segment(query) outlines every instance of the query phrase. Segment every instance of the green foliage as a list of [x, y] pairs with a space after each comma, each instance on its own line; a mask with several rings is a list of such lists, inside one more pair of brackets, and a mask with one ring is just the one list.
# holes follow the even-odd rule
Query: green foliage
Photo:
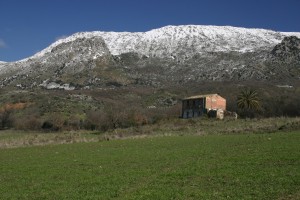
[[[52, 128], [46, 128], [45, 130], [57, 130], [61, 131], [70, 130], [78, 130], [83, 129], [104, 131], [114, 129], [139, 126], [158, 123], [167, 119], [178, 118], [181, 114], [181, 99], [185, 97], [197, 94], [218, 93], [226, 99], [227, 103], [227, 110], [236, 112], [242, 117], [249, 117], [253, 118], [290, 116], [293, 117], [300, 116], [300, 86], [299, 82], [291, 82], [292, 87], [278, 87], [278, 83], [254, 82], [241, 82], [237, 83], [231, 82], [222, 83], [218, 82], [186, 83], [155, 88], [150, 86], [128, 85], [124, 82], [122, 87], [94, 87], [90, 89], [69, 91], [57, 90], [45, 90], [37, 89], [29, 91], [12, 89], [10, 90], [0, 89], [0, 108], [7, 104], [16, 103], [23, 103], [28, 105], [22, 109], [5, 112], [0, 113], [0, 128], [4, 129], [11, 128], [21, 130], [31, 130], [40, 131], [52, 123]], [[242, 96], [240, 105], [237, 104], [237, 96]], [[239, 94], [240, 88], [253, 88], [250, 90], [244, 90]], [[110, 80], [111, 82], [123, 82], [119, 80]], [[110, 73], [109, 68], [107, 73]]]
[[260, 107], [260, 99], [259, 99], [257, 91], [250, 89], [246, 89], [241, 91], [237, 98], [237, 102], [238, 108], [242, 109], [251, 110], [258, 110]]
[[296, 132], [267, 134], [229, 135], [221, 135], [170, 137], [159, 137], [142, 139], [122, 140], [117, 140], [106, 142], [86, 143], [38, 147], [7, 149], [0, 149], [0, 178], [1, 182], [0, 195], [2, 199], [138, 199], [299, 199], [300, 183], [300, 163], [299, 142], [300, 131]]
[[261, 110], [260, 101], [257, 91], [252, 89], [244, 89], [238, 94], [237, 99], [237, 106], [239, 110], [238, 114], [242, 117], [249, 117], [254, 118], [256, 115], [257, 111]]
[[10, 110], [5, 110], [1, 112], [0, 113], [0, 129], [2, 129], [11, 128], [12, 124], [11, 113], [13, 112]]

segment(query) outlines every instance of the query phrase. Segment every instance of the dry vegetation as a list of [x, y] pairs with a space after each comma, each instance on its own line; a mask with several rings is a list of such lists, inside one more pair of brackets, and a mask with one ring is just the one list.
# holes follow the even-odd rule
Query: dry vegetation
[[138, 125], [125, 128], [118, 127], [111, 129], [99, 131], [100, 130], [89, 131], [85, 130], [69, 131], [51, 132], [6, 130], [0, 132], [0, 148], [10, 148], [26, 146], [40, 146], [52, 144], [61, 144], [87, 142], [95, 142], [120, 139], [169, 136], [198, 135], [221, 135], [244, 134], [257, 134], [281, 132], [288, 132], [296, 130], [300, 130], [300, 118], [289, 118], [283, 117], [281, 118], [247, 119], [242, 119], [234, 120], [230, 119], [222, 120], [217, 120], [205, 118], [191, 119], [181, 119], [175, 118], [163, 119], [153, 124]]
[[[181, 114], [181, 99], [184, 97], [197, 94], [214, 93], [218, 93], [227, 99], [227, 110], [238, 112], [241, 119], [247, 116], [257, 119], [277, 117], [295, 117], [300, 116], [300, 87], [299, 83], [292, 83], [293, 88], [278, 88], [275, 83], [265, 83], [261, 82], [245, 83], [223, 83], [216, 82], [208, 83], [196, 84], [193, 83], [162, 88], [156, 88], [144, 86], [139, 86], [96, 88], [89, 90], [77, 90], [73, 91], [53, 90], [36, 90], [32, 91], [12, 90], [0, 90], [0, 129], [4, 130], [9, 129], [28, 131], [48, 132], [59, 131], [78, 131], [83, 130], [98, 131], [102, 132], [128, 128], [137, 129], [141, 126], [162, 126], [170, 119], [180, 124], [179, 118]], [[237, 108], [236, 100], [239, 92], [245, 88], [252, 88], [256, 90], [261, 101], [261, 109], [252, 113], [245, 113]]]

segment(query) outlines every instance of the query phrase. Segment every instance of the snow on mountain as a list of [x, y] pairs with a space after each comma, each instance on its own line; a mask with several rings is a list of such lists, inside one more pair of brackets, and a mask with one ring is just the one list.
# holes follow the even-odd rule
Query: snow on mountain
[[6, 64], [6, 62], [0, 61], [0, 70], [1, 72], [1, 68], [5, 66], [4, 65]]
[[295, 36], [299, 38], [300, 38], [300, 33], [298, 32], [280, 32], [285, 36]]
[[[80, 87], [91, 86], [121, 85], [130, 83], [157, 86], [164, 83], [175, 82], [213, 80], [265, 80], [278, 79], [283, 80], [295, 77], [300, 77], [297, 69], [299, 65], [298, 53], [291, 48], [298, 44], [294, 42], [295, 37], [286, 37], [294, 35], [300, 38], [300, 33], [287, 33], [261, 29], [250, 29], [227, 26], [204, 26], [189, 25], [185, 26], [168, 26], [146, 32], [100, 32], [102, 31], [76, 33], [66, 38], [58, 40], [47, 48], [29, 58], [16, 62], [0, 64], [0, 87], [21, 84], [22, 88], [33, 88], [39, 85], [46, 88], [65, 87], [65, 84], [76, 85]], [[274, 50], [277, 45], [278, 51]], [[121, 55], [115, 57], [110, 55]], [[287, 70], [282, 70], [283, 66]]]
[[[61, 44], [73, 41], [79, 38], [89, 38], [97, 36], [103, 38], [110, 51], [114, 55], [119, 55], [123, 53], [136, 52], [148, 56], [155, 56], [159, 57], [170, 56], [191, 56], [196, 53], [211, 52], [226, 52], [230, 51], [247, 52], [274, 47], [277, 44], [286, 36], [294, 35], [300, 38], [300, 33], [278, 32], [262, 29], [254, 29], [240, 28], [228, 26], [213, 26], [191, 25], [185, 25], [181, 26], [168, 26], [146, 32], [104, 32], [100, 31], [75, 33], [69, 37], [57, 41], [45, 49], [31, 57], [32, 58], [40, 57], [52, 51], [52, 49]], [[24, 61], [29, 59], [24, 59]]]

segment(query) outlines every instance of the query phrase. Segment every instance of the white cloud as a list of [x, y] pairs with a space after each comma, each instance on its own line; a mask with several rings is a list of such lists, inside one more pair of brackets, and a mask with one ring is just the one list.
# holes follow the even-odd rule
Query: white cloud
[[68, 37], [67, 35], [61, 35], [63, 36], [59, 36], [55, 38], [55, 41], [57, 41], [61, 39], [64, 39]]
[[0, 40], [0, 48], [5, 48], [7, 46], [5, 42], [1, 39]]

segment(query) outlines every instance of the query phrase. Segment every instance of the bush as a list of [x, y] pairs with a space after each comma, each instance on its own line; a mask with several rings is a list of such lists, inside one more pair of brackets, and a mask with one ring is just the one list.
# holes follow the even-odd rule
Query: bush
[[11, 116], [12, 112], [11, 110], [4, 110], [0, 112], [0, 129], [2, 129], [11, 128], [13, 123], [11, 122], [13, 121]]
[[128, 108], [117, 105], [118, 106], [108, 106], [104, 109], [99, 111], [89, 111], [87, 114], [86, 119], [84, 124], [84, 128], [92, 130], [100, 130], [105, 131], [110, 129], [125, 128], [139, 126], [154, 123], [158, 121], [163, 118], [160, 114], [167, 115], [166, 110], [163, 111], [159, 109], [151, 110], [147, 109], [135, 108]]
[[14, 119], [14, 128], [20, 130], [40, 130], [42, 126], [42, 124], [40, 118], [37, 116], [22, 116], [24, 117], [19, 117]]
[[54, 113], [49, 116], [48, 117], [43, 123], [42, 125], [42, 129], [50, 131], [58, 131], [63, 129], [64, 128], [65, 120], [62, 115], [63, 114], [58, 113]]
[[64, 129], [69, 130], [81, 130], [79, 129], [83, 128], [82, 123], [82, 121], [79, 116], [74, 115], [70, 117], [69, 118], [69, 119], [65, 121], [64, 125]]
[[105, 118], [104, 113], [103, 113], [99, 111], [89, 111], [87, 114], [86, 119], [84, 123], [84, 127], [85, 129], [94, 130], [101, 130], [101, 125], [102, 125], [104, 120], [102, 119]]

